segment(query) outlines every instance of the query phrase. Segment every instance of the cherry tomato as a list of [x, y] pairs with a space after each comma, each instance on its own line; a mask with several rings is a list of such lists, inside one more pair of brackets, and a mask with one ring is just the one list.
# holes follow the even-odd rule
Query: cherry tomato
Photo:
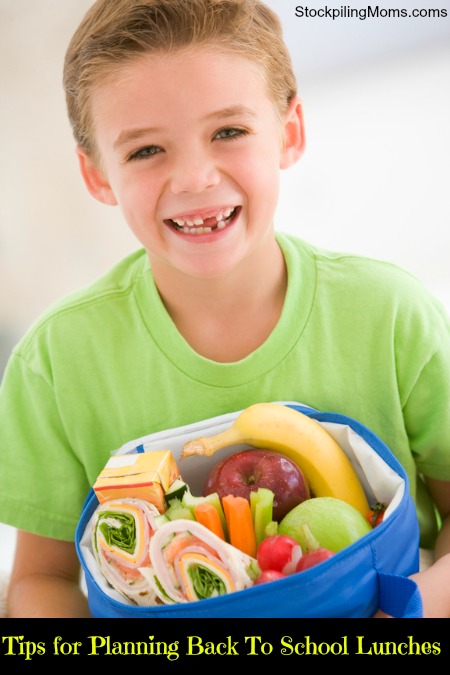
[[384, 517], [384, 513], [387, 507], [385, 503], [381, 502], [377, 502], [376, 504], [372, 506], [368, 513], [366, 514], [366, 518], [371, 526], [374, 528], [382, 522]]

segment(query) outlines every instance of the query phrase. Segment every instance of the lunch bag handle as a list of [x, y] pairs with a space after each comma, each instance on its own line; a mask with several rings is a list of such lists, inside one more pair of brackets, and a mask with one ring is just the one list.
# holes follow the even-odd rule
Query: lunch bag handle
[[379, 590], [379, 601], [380, 609], [389, 615], [395, 618], [423, 618], [423, 605], [421, 596], [417, 583], [408, 577], [392, 574], [380, 572], [378, 576], [380, 585]]

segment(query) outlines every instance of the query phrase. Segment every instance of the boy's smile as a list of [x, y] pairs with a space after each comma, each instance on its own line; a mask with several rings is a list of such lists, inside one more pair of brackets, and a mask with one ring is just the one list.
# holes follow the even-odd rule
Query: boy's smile
[[228, 206], [214, 211], [208, 210], [203, 213], [199, 212], [190, 214], [180, 215], [164, 221], [167, 225], [171, 226], [185, 234], [203, 234], [218, 230], [224, 229], [228, 225], [232, 223], [239, 213], [240, 207], [232, 207]]
[[[273, 218], [278, 196], [279, 170], [294, 161], [288, 127], [299, 126], [299, 105], [294, 102], [282, 122], [268, 94], [263, 73], [259, 66], [242, 57], [208, 48], [197, 48], [168, 54], [146, 55], [118, 66], [115, 72], [100, 83], [92, 94], [93, 125], [101, 166], [101, 171], [80, 152], [83, 174], [90, 190], [98, 200], [111, 204], [119, 204], [130, 228], [148, 252], [155, 274], [161, 265], [203, 278], [220, 276], [239, 265], [273, 236]], [[282, 147], [283, 132], [288, 142]]]

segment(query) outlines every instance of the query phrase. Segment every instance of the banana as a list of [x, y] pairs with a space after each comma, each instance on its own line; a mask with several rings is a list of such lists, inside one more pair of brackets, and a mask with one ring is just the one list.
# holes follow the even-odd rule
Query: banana
[[282, 404], [265, 402], [255, 404], [243, 410], [225, 431], [209, 437], [202, 437], [188, 441], [182, 448], [181, 459], [194, 455], [210, 456], [222, 448], [236, 444], [244, 444], [256, 447], [262, 447], [279, 452], [287, 456], [297, 464], [304, 474], [313, 495], [317, 497], [331, 496], [351, 504], [365, 516], [370, 509], [364, 490], [350, 461], [341, 447], [320, 423], [299, 411]]

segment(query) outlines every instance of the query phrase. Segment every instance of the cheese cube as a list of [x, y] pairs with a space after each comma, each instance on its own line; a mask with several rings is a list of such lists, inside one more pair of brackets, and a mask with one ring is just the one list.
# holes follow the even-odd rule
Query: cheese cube
[[97, 479], [93, 487], [100, 503], [113, 499], [132, 497], [145, 500], [155, 505], [162, 514], [165, 510], [164, 495], [167, 490], [175, 479], [179, 478], [179, 470], [171, 451], [166, 450], [120, 455], [111, 457]]

